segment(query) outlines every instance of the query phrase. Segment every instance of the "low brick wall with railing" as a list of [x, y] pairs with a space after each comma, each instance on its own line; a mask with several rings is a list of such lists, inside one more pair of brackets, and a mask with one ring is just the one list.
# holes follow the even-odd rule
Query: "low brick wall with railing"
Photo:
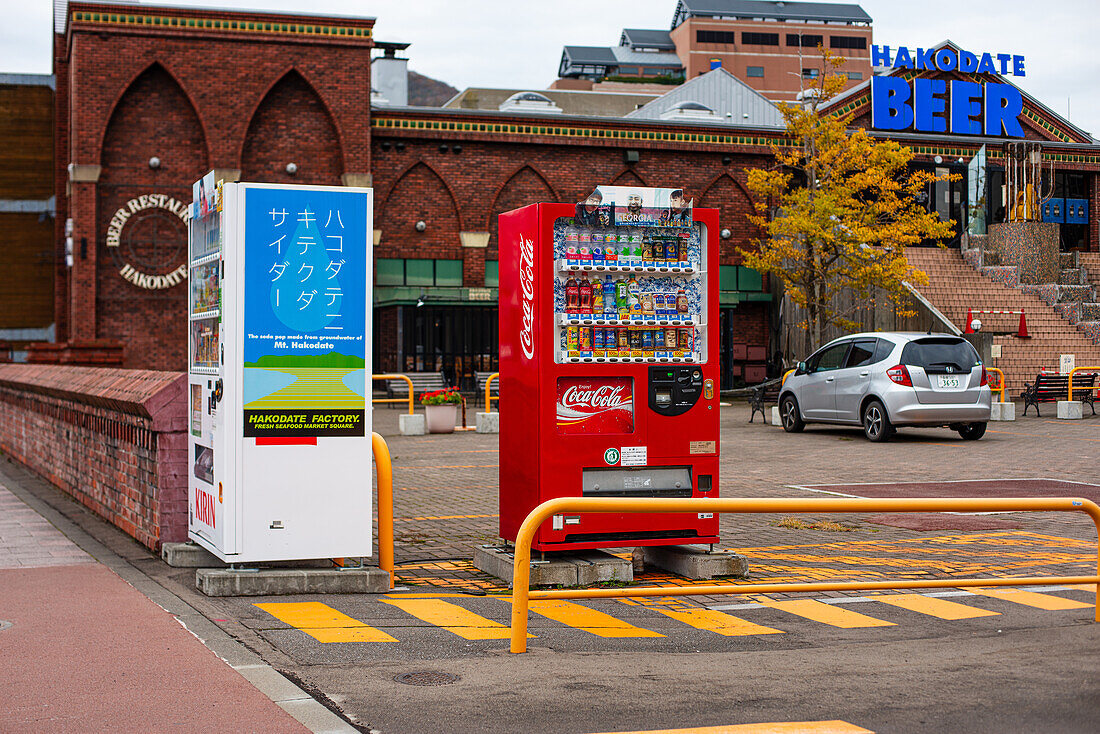
[[185, 541], [187, 532], [187, 456], [186, 375], [182, 373], [35, 364], [0, 364], [0, 449], [149, 548], [157, 551], [163, 542]]

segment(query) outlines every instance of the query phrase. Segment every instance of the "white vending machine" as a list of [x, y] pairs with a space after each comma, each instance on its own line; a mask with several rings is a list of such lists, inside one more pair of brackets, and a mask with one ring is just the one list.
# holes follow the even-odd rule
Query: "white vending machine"
[[188, 474], [189, 538], [228, 563], [370, 556], [372, 549], [372, 435], [370, 398], [373, 194], [371, 189], [215, 182], [212, 172], [195, 184], [189, 232], [189, 411]]

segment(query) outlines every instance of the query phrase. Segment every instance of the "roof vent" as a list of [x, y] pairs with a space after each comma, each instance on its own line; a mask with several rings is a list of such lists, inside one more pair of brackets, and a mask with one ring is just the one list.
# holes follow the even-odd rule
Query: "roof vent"
[[690, 120], [711, 119], [718, 118], [714, 110], [700, 103], [692, 101], [683, 101], [677, 103], [661, 114], [661, 119], [666, 120]]
[[550, 98], [537, 92], [523, 91], [512, 95], [499, 106], [499, 111], [522, 112], [528, 112], [558, 114], [562, 113], [562, 108], [558, 107]]

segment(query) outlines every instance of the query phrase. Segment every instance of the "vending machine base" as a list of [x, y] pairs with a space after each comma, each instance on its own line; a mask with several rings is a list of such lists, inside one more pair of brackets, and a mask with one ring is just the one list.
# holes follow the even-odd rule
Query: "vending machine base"
[[[544, 554], [530, 569], [530, 585], [535, 586], [552, 586], [575, 587], [611, 582], [630, 582], [634, 580], [632, 561], [603, 551], [576, 551]], [[473, 560], [477, 569], [503, 580], [511, 589], [514, 569], [514, 551], [508, 547], [497, 545], [483, 545], [475, 549]]]

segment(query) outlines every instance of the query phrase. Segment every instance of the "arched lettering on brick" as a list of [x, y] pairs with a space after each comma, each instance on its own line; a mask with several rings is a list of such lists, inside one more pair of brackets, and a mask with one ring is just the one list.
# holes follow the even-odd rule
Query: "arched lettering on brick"
[[[297, 70], [289, 70], [267, 92], [253, 114], [243, 144], [241, 158], [241, 180], [255, 182], [339, 185], [344, 171], [342, 145], [332, 115], [313, 86]], [[294, 174], [287, 173], [286, 166], [292, 162], [298, 167]]]

